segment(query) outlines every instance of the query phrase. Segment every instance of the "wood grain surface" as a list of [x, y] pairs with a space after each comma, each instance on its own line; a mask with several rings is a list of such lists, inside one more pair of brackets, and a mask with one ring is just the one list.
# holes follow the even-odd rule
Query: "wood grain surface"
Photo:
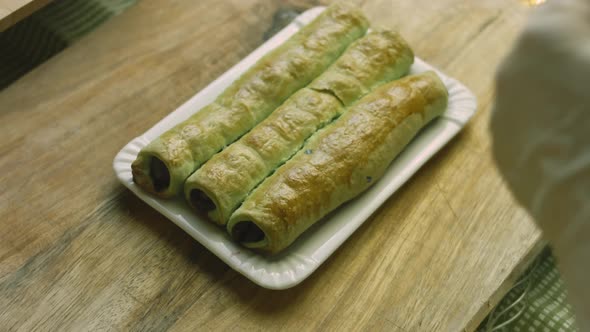
[[277, 10], [286, 5], [309, 6], [319, 4], [312, 1], [230, 0], [143, 0], [0, 93], [0, 329], [25, 331], [134, 330], [174, 331], [213, 330], [260, 330], [473, 331], [543, 245], [538, 231], [522, 209], [516, 206], [494, 167], [491, 156], [488, 128], [495, 69], [525, 20], [527, 8], [516, 0], [480, 1], [442, 0], [374, 0], [358, 1], [374, 24], [398, 28], [414, 48], [416, 54], [466, 84], [478, 97], [480, 109], [468, 127], [398, 191], [310, 278], [288, 291], [268, 291], [247, 280], [118, 183], [110, 165], [119, 149], [159, 120], [261, 44]]
[[52, 0], [0, 0], [0, 32], [8, 28], [16, 23], [26, 17], [48, 4]]

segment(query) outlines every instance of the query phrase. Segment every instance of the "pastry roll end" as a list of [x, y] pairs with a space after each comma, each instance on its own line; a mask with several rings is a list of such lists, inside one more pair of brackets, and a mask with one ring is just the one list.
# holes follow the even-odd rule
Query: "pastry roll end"
[[265, 248], [269, 246], [268, 242], [268, 238], [262, 229], [256, 225], [253, 221], [247, 220], [242, 220], [234, 223], [231, 228], [231, 235], [235, 240], [239, 242], [244, 246], [251, 249]]
[[261, 219], [259, 218], [254, 218], [246, 213], [233, 215], [227, 225], [227, 229], [231, 237], [245, 247], [252, 249], [261, 249], [272, 252], [273, 251], [268, 249], [273, 247], [271, 242], [272, 236], [268, 236], [255, 220]]
[[[284, 222], [287, 219], [291, 219], [291, 215], [298, 212], [286, 206], [268, 205], [268, 201], [261, 202], [261, 209], [251, 208], [251, 204], [244, 208], [240, 208], [233, 213], [226, 226], [227, 231], [232, 238], [243, 246], [251, 249], [255, 249], [259, 252], [273, 255], [278, 253], [293, 242], [292, 240], [299, 235], [296, 223]], [[305, 198], [295, 193], [289, 188], [282, 187], [277, 189], [272, 198], [281, 197], [287, 201], [292, 201], [293, 205], [301, 204], [305, 205]], [[301, 219], [306, 219], [306, 216], [300, 215]]]
[[184, 151], [177, 149], [167, 149], [156, 143], [149, 145], [141, 151], [136, 159], [131, 165], [133, 177], [133, 181], [143, 189], [154, 195], [164, 198], [174, 197], [182, 189], [183, 181], [190, 175], [193, 165], [190, 153], [180, 153], [186, 155], [171, 157], [169, 155], [171, 151]]
[[195, 210], [206, 214], [208, 218], [218, 224], [223, 225], [223, 219], [220, 212], [220, 204], [218, 199], [214, 192], [208, 190], [206, 186], [201, 186], [192, 182], [190, 186], [185, 186], [185, 198], [189, 205]]

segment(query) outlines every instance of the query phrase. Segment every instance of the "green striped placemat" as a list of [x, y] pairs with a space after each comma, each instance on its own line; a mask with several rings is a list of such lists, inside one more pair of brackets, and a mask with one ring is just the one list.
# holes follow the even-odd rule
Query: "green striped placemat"
[[63, 49], [111, 17], [119, 13], [136, 2], [136, 0], [58, 0], [53, 2], [6, 30], [0, 33], [0, 90], [8, 85], [38, 65]]
[[570, 332], [577, 331], [574, 324], [574, 316], [571, 306], [567, 303], [565, 287], [558, 271], [555, 260], [549, 249], [545, 249], [509, 292], [492, 311], [478, 329], [478, 332], [501, 332], [505, 331], [522, 332]]

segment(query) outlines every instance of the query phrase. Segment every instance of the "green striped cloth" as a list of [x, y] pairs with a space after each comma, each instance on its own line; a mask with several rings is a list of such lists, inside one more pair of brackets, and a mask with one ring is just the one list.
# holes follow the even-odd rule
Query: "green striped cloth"
[[567, 302], [565, 288], [554, 259], [549, 249], [545, 249], [509, 292], [478, 328], [478, 332], [500, 332], [504, 331], [525, 332], [564, 332], [577, 331], [574, 324], [574, 315], [571, 307]]
[[[137, 1], [135, 0], [57, 0], [0, 34], [0, 90], [39, 64], [63, 49], [111, 17], [119, 13]], [[550, 332], [557, 331], [564, 332], [575, 331], [573, 313], [566, 301], [566, 293], [553, 257], [547, 248], [539, 257], [532, 266], [479, 327], [477, 332], [506, 331], [545, 331]], [[289, 23], [298, 13], [306, 8], [290, 8], [280, 9], [275, 15], [273, 24], [265, 35], [265, 39], [269, 38]]]
[[135, 0], [56, 0], [10, 28], [0, 33], [0, 90], [8, 85], [38, 65], [63, 49], [113, 16], [119, 13], [137, 1]]

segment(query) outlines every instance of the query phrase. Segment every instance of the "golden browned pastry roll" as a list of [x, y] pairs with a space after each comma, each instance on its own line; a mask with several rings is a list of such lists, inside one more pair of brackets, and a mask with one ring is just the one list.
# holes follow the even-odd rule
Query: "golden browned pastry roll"
[[277, 107], [296, 91], [307, 85], [337, 59], [350, 43], [365, 34], [368, 24], [366, 19], [358, 9], [350, 5], [339, 3], [329, 7], [313, 21], [298, 32], [286, 42], [266, 55], [234, 82], [211, 104], [202, 109], [190, 118], [163, 134], [141, 150], [137, 158], [132, 165], [133, 178], [135, 183], [147, 191], [162, 197], [169, 197], [175, 195], [180, 191], [186, 178], [214, 154], [241, 136], [270, 114]]
[[293, 95], [268, 117], [240, 139], [213, 157], [187, 179], [184, 186], [186, 199], [192, 206], [208, 214], [209, 218], [219, 224], [225, 225], [231, 214], [254, 188], [272, 172], [299, 150], [308, 137], [340, 115], [351, 104], [377, 86], [405, 75], [413, 62], [413, 54], [409, 46], [396, 32], [383, 29], [372, 32], [350, 45], [340, 58], [308, 86]]
[[424, 125], [446, 110], [448, 94], [444, 85], [433, 71], [421, 74], [409, 76], [384, 85], [362, 99], [330, 125], [314, 134], [300, 151], [256, 188], [230, 218], [227, 228], [232, 237], [247, 247], [275, 253], [287, 247], [309, 227], [331, 211], [364, 191], [382, 176], [390, 163]]

